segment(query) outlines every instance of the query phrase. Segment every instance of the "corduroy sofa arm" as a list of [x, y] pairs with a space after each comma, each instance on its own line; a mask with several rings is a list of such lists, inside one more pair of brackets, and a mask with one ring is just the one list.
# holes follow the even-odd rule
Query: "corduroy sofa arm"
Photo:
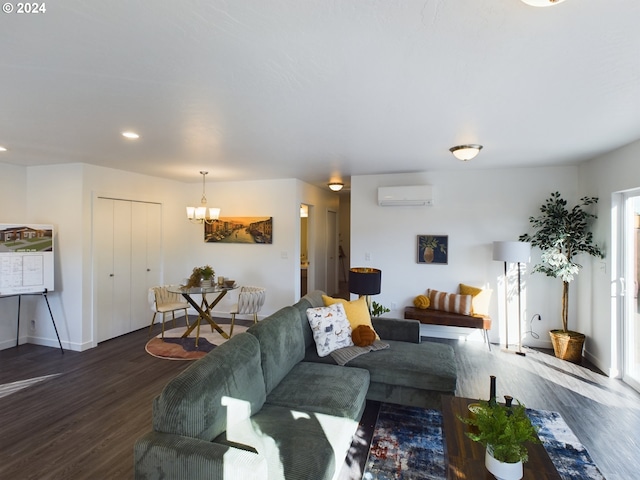
[[137, 440], [134, 449], [135, 480], [148, 480], [172, 478], [184, 478], [187, 471], [189, 480], [264, 478], [268, 478], [268, 469], [266, 459], [261, 455], [248, 451], [216, 443], [183, 436], [156, 432], [150, 432]]
[[420, 343], [420, 322], [416, 320], [399, 319], [383, 317], [375, 317], [371, 319], [374, 328], [382, 340], [387, 340], [402, 341], [414, 343]]

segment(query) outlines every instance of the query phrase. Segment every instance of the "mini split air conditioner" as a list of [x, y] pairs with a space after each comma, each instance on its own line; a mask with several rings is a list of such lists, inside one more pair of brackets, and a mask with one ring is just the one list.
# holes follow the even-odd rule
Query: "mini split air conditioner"
[[378, 187], [378, 204], [381, 206], [433, 206], [433, 189], [431, 185], [421, 185], [417, 186]]

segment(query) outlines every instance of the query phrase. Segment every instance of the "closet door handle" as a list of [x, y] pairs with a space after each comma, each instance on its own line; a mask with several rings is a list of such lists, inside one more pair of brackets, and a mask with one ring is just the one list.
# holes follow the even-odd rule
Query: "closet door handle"
[[108, 276], [113, 277], [114, 277], [114, 274], [112, 273]]

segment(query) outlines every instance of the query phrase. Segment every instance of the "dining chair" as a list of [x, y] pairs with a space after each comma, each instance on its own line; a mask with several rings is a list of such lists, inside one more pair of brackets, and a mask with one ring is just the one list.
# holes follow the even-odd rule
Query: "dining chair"
[[233, 305], [230, 312], [231, 318], [230, 337], [233, 333], [234, 325], [236, 315], [253, 315], [254, 324], [257, 323], [257, 314], [261, 309], [265, 301], [266, 289], [261, 287], [247, 286], [243, 286], [240, 290], [237, 304]]
[[157, 313], [162, 313], [162, 338], [164, 338], [165, 324], [166, 314], [171, 312], [174, 326], [175, 328], [175, 312], [177, 311], [184, 310], [185, 318], [188, 327], [189, 325], [188, 313], [187, 308], [190, 306], [181, 294], [169, 292], [166, 286], [157, 286], [149, 289], [150, 298], [153, 302], [152, 308], [154, 312], [149, 332], [150, 336], [155, 320]]

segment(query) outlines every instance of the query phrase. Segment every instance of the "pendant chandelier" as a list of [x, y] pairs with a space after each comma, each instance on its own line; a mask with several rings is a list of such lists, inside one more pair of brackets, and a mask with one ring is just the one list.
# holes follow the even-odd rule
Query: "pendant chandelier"
[[205, 223], [210, 224], [219, 219], [220, 208], [210, 207], [207, 206], [207, 201], [205, 191], [205, 178], [208, 173], [207, 171], [199, 171], [203, 178], [203, 189], [201, 201], [201, 205], [197, 207], [191, 206], [186, 206], [187, 217], [191, 222], [201, 224]]

